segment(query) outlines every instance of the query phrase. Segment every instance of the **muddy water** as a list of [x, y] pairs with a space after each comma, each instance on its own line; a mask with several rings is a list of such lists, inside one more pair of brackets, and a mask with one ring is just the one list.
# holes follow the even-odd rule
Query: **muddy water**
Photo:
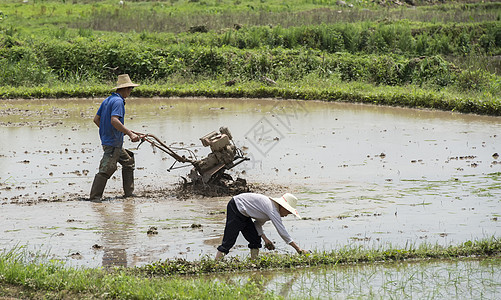
[[333, 267], [320, 267], [308, 269], [298, 269], [281, 271], [220, 275], [215, 279], [208, 278], [215, 281], [244, 284], [250, 281], [266, 290], [271, 291], [287, 299], [498, 299], [501, 292], [501, 275], [499, 271], [501, 260], [497, 258], [484, 260], [435, 261], [406, 262], [375, 264], [340, 265]]
[[[253, 185], [253, 190], [275, 196], [287, 190], [299, 196], [302, 221], [287, 216], [284, 222], [292, 236], [304, 249], [327, 250], [349, 244], [405, 246], [409, 244], [432, 243], [447, 244], [499, 235], [501, 218], [501, 160], [496, 154], [501, 154], [501, 118], [416, 110], [335, 103], [244, 99], [133, 99], [127, 102], [126, 125], [133, 130], [154, 134], [170, 145], [189, 148], [201, 158], [209, 152], [200, 143], [199, 138], [221, 126], [228, 126], [236, 142], [251, 159], [232, 170], [232, 176], [244, 178]], [[154, 151], [146, 144], [134, 150], [136, 157], [136, 190], [138, 197], [121, 200], [121, 174], [117, 171], [105, 190], [106, 201], [100, 204], [80, 200], [87, 196], [102, 153], [97, 128], [91, 121], [102, 99], [62, 100], [4, 101], [0, 102], [0, 133], [3, 138], [0, 155], [0, 245], [5, 249], [21, 246], [51, 254], [72, 264], [85, 266], [122, 265], [134, 266], [174, 257], [197, 259], [204, 255], [213, 255], [222, 235], [228, 197], [177, 197], [175, 188], [190, 168], [166, 171], [174, 162], [171, 157]], [[292, 251], [278, 236], [270, 224], [266, 229], [282, 253]], [[247, 255], [246, 243], [240, 238], [230, 255]], [[125, 147], [131, 149], [138, 145], [127, 141]]]

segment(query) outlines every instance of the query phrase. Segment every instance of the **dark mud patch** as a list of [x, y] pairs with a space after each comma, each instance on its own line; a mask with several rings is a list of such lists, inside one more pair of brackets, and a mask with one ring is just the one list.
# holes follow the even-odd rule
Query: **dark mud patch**
[[[75, 200], [85, 200], [80, 194], [74, 193], [66, 193], [59, 195], [53, 195], [49, 196], [45, 195], [37, 196], [35, 192], [35, 195], [30, 196], [29, 194], [14, 196], [13, 197], [0, 199], [0, 205], [8, 204], [29, 205], [35, 205], [41, 203], [63, 202]], [[26, 187], [17, 187], [14, 189], [20, 190]], [[10, 190], [11, 188], [7, 186], [6, 190]]]
[[57, 121], [53, 122], [49, 122], [44, 120], [39, 120], [41, 121], [33, 122], [0, 122], [0, 127], [11, 127], [16, 128], [25, 126], [32, 127], [41, 127], [39, 128], [48, 127], [54, 127], [59, 126], [64, 124], [63, 122]]
[[212, 183], [194, 182], [184, 182], [179, 184], [176, 192], [177, 198], [183, 199], [192, 198], [193, 196], [216, 197], [228, 196], [232, 195], [236, 195], [241, 193], [250, 192], [250, 185], [248, 185], [246, 180], [242, 178], [238, 178], [234, 180], [230, 177], [231, 178], [223, 178], [217, 181]]
[[215, 183], [206, 184], [181, 181], [172, 187], [158, 190], [152, 189], [147, 189], [140, 193], [139, 197], [146, 198], [161, 198], [166, 196], [175, 198], [179, 200], [184, 200], [204, 197], [208, 198], [219, 197], [230, 197], [241, 193], [250, 192], [259, 193], [272, 196], [282, 194], [286, 192], [291, 192], [289, 187], [284, 186], [277, 184], [251, 183], [241, 177], [234, 180], [222, 180]]
[[201, 196], [206, 197], [220, 197], [229, 196], [229, 197], [243, 193], [250, 192], [268, 195], [275, 195], [282, 194], [286, 192], [292, 192], [289, 187], [276, 184], [248, 183], [246, 179], [240, 178], [233, 179], [230, 175], [221, 179], [216, 182], [206, 184], [199, 182], [186, 182], [186, 181], [179, 183], [175, 190], [176, 198], [183, 199], [188, 199]]

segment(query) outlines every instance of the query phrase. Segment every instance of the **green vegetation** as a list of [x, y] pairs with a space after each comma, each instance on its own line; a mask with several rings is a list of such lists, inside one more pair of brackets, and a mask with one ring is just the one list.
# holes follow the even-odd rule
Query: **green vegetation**
[[33, 258], [31, 254], [23, 252], [18, 249], [0, 254], [0, 296], [20, 296], [31, 298], [69, 298], [77, 296], [80, 298], [109, 298], [132, 299], [170, 298], [181, 299], [232, 299], [237, 295], [242, 298], [261, 299], [275, 298], [274, 295], [263, 291], [258, 283], [250, 281], [244, 283], [216, 282], [208, 278], [179, 276], [182, 275], [221, 272], [247, 272], [251, 270], [258, 270], [321, 266], [338, 266], [359, 263], [390, 262], [409, 260], [416, 262], [420, 260], [439, 259], [459, 259], [467, 257], [485, 258], [490, 257], [499, 257], [501, 250], [501, 242], [495, 238], [476, 241], [468, 241], [456, 246], [422, 245], [415, 248], [411, 246], [401, 249], [394, 248], [366, 249], [359, 247], [348, 247], [328, 252], [315, 252], [308, 255], [262, 255], [256, 260], [232, 258], [217, 261], [207, 257], [191, 262], [181, 259], [164, 261], [137, 268], [93, 269], [78, 269], [66, 267], [61, 263], [54, 260], [44, 260], [42, 256]]
[[0, 98], [102, 97], [108, 94], [118, 73], [128, 73], [143, 86], [134, 91], [134, 96], [277, 97], [295, 99], [360, 102], [375, 104], [430, 108], [501, 116], [500, 102], [501, 88], [500, 68], [501, 64], [501, 4], [494, 2], [462, 3], [448, 1], [444, 4], [429, 6], [425, 2], [409, 1], [404, 5], [396, 5], [392, 2], [348, 1], [344, 4], [337, 1], [257, 1], [127, 1], [123, 6], [114, 1], [66, 1], [47, 0], [27, 2], [7, 1], [0, 13]]
[[341, 249], [330, 251], [316, 252], [306, 255], [277, 255], [273, 254], [261, 255], [255, 260], [246, 259], [242, 260], [238, 257], [217, 261], [210, 258], [204, 258], [199, 261], [190, 262], [183, 259], [169, 260], [148, 265], [137, 269], [141, 273], [153, 275], [194, 274], [237, 271], [275, 269], [345, 264], [358, 263], [392, 262], [396, 261], [426, 259], [448, 259], [466, 257], [478, 257], [499, 256], [501, 252], [501, 241], [495, 238], [476, 241], [468, 241], [460, 245], [444, 247], [437, 245], [422, 244], [417, 247], [411, 246], [404, 249], [387, 248], [371, 249], [365, 249], [361, 247], [353, 247], [347, 246]]
[[13, 296], [28, 299], [70, 299], [74, 298], [85, 299], [105, 298], [116, 299], [233, 299], [236, 295], [248, 299], [270, 299], [277, 298], [272, 295], [261, 291], [255, 283], [251, 282], [241, 285], [232, 285], [207, 281], [201, 279], [181, 277], [151, 278], [131, 275], [128, 270], [119, 268], [111, 270], [97, 269], [85, 269], [67, 268], [62, 263], [52, 260], [44, 263], [41, 259], [32, 259], [31, 255], [18, 250], [0, 254], [0, 298], [4, 296]]

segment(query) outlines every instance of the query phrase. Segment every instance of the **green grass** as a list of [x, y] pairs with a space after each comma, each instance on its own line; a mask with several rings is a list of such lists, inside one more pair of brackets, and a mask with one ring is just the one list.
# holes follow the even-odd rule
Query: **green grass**
[[[339, 6], [333, 1], [247, 1], [239, 0], [150, 2], [146, 1], [127, 1], [125, 7], [119, 7], [116, 1], [89, 1], [77, 2], [47, 0], [29, 2], [7, 1], [1, 6], [0, 33], [0, 98], [34, 98], [101, 97], [108, 95], [118, 73], [129, 73], [134, 80], [143, 84], [132, 95], [148, 97], [192, 96], [213, 97], [259, 97], [354, 102], [381, 105], [437, 109], [477, 114], [500, 115], [501, 97], [501, 66], [495, 56], [501, 54], [501, 4], [488, 2], [465, 3], [448, 1], [444, 4], [430, 6], [418, 0], [416, 8], [376, 5], [370, 1], [352, 2], [353, 8], [343, 8], [343, 14], [336, 13]], [[190, 31], [190, 25], [201, 25], [198, 18], [205, 20], [207, 33]], [[346, 15], [346, 19], [328, 19], [326, 15]], [[269, 85], [263, 78], [273, 79], [277, 85]], [[454, 19], [437, 19], [448, 14]], [[362, 14], [371, 14], [370, 18], [362, 19]], [[142, 28], [141, 24], [152, 24], [147, 28]]]
[[218, 261], [208, 257], [204, 258], [199, 261], [189, 261], [182, 259], [168, 260], [137, 268], [137, 272], [152, 275], [195, 274], [222, 272], [228, 272], [252, 270], [280, 269], [289, 268], [358, 263], [391, 262], [395, 261], [427, 259], [447, 259], [473, 256], [478, 257], [499, 256], [501, 252], [501, 241], [495, 238], [475, 241], [468, 241], [459, 245], [447, 246], [424, 244], [415, 247], [411, 245], [403, 249], [394, 248], [390, 246], [368, 249], [361, 247], [355, 247], [347, 246], [341, 249], [321, 252], [316, 252], [306, 255], [285, 255], [273, 254], [261, 255], [257, 260], [243, 259], [235, 257]]
[[270, 275], [264, 278], [269, 282], [268, 288], [278, 291], [290, 299], [407, 299], [492, 299], [499, 298], [499, 290], [500, 284], [498, 271], [501, 261], [498, 257], [479, 260], [472, 258], [445, 261], [432, 259], [425, 262], [397, 262], [389, 264], [360, 264], [348, 266], [328, 267], [305, 270], [293, 270], [277, 275]]
[[179, 275], [197, 275], [211, 273], [228, 273], [264, 270], [294, 269], [299, 267], [338, 266], [344, 265], [381, 263], [411, 260], [415, 263], [432, 259], [454, 260], [470, 257], [478, 259], [492, 257], [499, 258], [501, 251], [501, 243], [497, 238], [493, 238], [475, 241], [468, 241], [458, 245], [444, 246], [425, 244], [416, 247], [394, 248], [390, 246], [371, 249], [360, 247], [346, 247], [332, 251], [314, 252], [308, 255], [261, 255], [257, 260], [243, 259], [238, 257], [228, 258], [217, 261], [207, 256], [198, 261], [187, 261], [183, 259], [168, 260], [136, 268], [95, 269], [71, 268], [55, 260], [48, 260], [46, 255], [35, 256], [20, 249], [16, 249], [0, 253], [0, 296], [31, 298], [98, 298], [143, 299], [232, 299], [236, 297], [250, 299], [272, 299], [278, 297], [263, 290], [259, 284], [253, 281], [238, 283], [227, 281], [215, 281], [198, 277], [188, 277]]
[[[59, 26], [66, 23], [75, 28], [91, 28], [98, 30], [127, 32], [128, 30], [161, 32], [166, 31], [178, 33], [188, 31], [191, 26], [204, 25], [211, 30], [220, 30], [233, 27], [234, 24], [259, 25], [279, 24], [283, 26], [312, 25], [337, 22], [357, 22], [362, 19], [369, 21], [406, 19], [424, 22], [482, 22], [499, 18], [499, 3], [478, 1], [472, 4], [467, 1], [435, 1], [442, 5], [430, 5], [432, 1], [414, 1], [417, 5], [412, 10], [410, 5], [398, 6], [389, 1], [381, 1], [384, 5], [379, 5], [372, 1], [359, 1], [347, 0], [346, 3], [354, 6], [350, 8], [337, 4], [337, 0], [298, 0], [294, 1], [272, 0], [261, 1], [245, 0], [203, 0], [197, 1], [183, 0], [161, 1], [127, 1], [122, 8], [116, 0], [96, 1], [70, 1], [56, 0], [34, 1], [24, 4], [16, 0], [3, 0], [2, 10], [8, 18], [17, 17], [20, 24], [30, 20], [31, 25], [40, 28], [49, 25]], [[144, 22], [146, 17], [150, 22]]]
[[[481, 92], [460, 93], [451, 89], [433, 90], [411, 86], [393, 87], [374, 86], [369, 84], [353, 82], [352, 83], [332, 82], [320, 78], [316, 81], [309, 78], [298, 82], [279, 82], [274, 86], [268, 86], [260, 81], [249, 81], [240, 83], [230, 87], [226, 86], [222, 80], [208, 80], [182, 83], [176, 82], [167, 82], [160, 84], [144, 84], [134, 90], [132, 97], [212, 97], [235, 98], [275, 98], [305, 100], [317, 100], [347, 102], [356, 102], [375, 105], [382, 105], [421, 108], [429, 108], [467, 113], [471, 113], [501, 116], [501, 101], [497, 96]], [[97, 83], [81, 86], [77, 84], [62, 84], [32, 87], [16, 87], [0, 86], [0, 98], [8, 99], [23, 98], [44, 98], [105, 97], [111, 92], [110, 88], [111, 84], [107, 85]]]
[[124, 269], [105, 270], [101, 269], [85, 269], [67, 268], [63, 264], [53, 260], [41, 262], [37, 259], [26, 261], [31, 256], [19, 250], [0, 254], [0, 296], [9, 296], [40, 299], [52, 298], [59, 299], [81, 298], [126, 299], [233, 299], [237, 297], [252, 299], [272, 299], [277, 298], [271, 294], [262, 291], [252, 282], [241, 285], [235, 285], [211, 282], [196, 278], [176, 277], [150, 278], [139, 276], [130, 275], [128, 271]]

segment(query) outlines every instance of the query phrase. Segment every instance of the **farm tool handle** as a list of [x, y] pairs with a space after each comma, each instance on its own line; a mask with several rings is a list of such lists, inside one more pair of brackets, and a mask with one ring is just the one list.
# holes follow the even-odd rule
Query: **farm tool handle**
[[149, 143], [153, 146], [168, 154], [172, 157], [177, 161], [183, 163], [192, 163], [194, 162], [190, 159], [185, 157], [186, 156], [181, 156], [176, 153], [169, 147], [158, 138], [154, 135], [150, 134], [146, 134], [133, 131], [135, 134], [140, 136], [141, 137], [141, 141], [137, 147], [138, 149], [140, 145], [145, 142], [145, 141]]

